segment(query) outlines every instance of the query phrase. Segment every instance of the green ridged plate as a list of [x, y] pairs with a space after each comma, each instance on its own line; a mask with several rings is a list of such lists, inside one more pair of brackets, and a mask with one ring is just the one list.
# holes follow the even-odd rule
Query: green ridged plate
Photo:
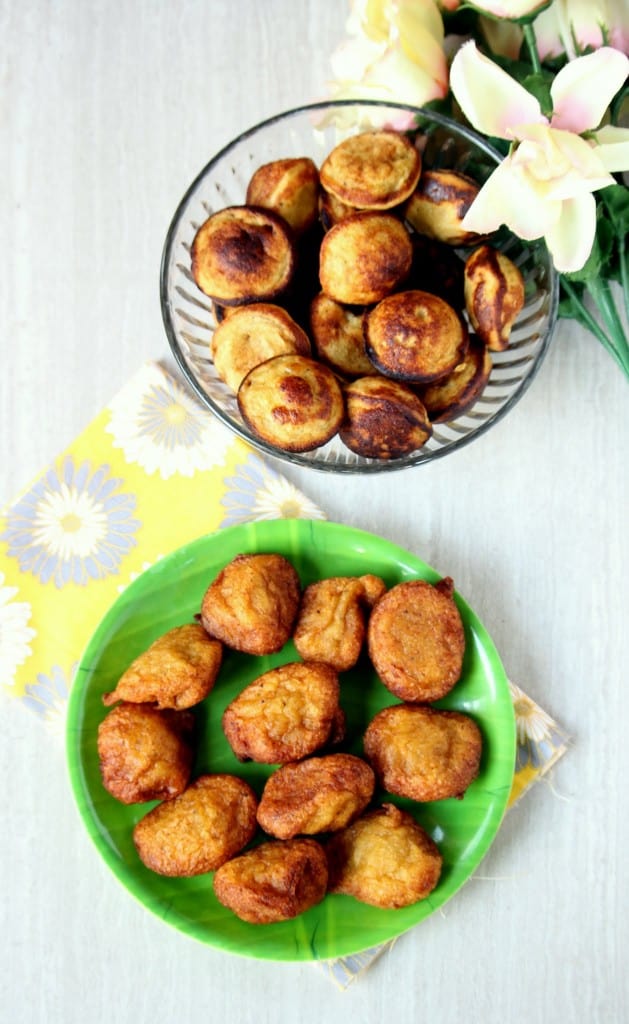
[[[440, 846], [444, 860], [440, 882], [429, 898], [405, 909], [379, 910], [342, 895], [327, 895], [323, 902], [293, 921], [261, 926], [245, 924], [220, 905], [213, 895], [211, 873], [191, 879], [169, 879], [150, 872], [139, 860], [132, 841], [132, 827], [154, 804], [121, 805], [102, 787], [97, 752], [97, 729], [106, 712], [100, 697], [112, 688], [130, 661], [166, 630], [189, 620], [198, 612], [205, 589], [221, 568], [239, 552], [280, 552], [292, 561], [304, 585], [324, 576], [376, 573], [390, 585], [418, 577], [435, 583], [440, 575], [410, 552], [369, 533], [323, 521], [275, 520], [235, 526], [195, 540], [157, 562], [122, 593], [96, 630], [79, 665], [68, 705], [67, 756], [72, 787], [82, 819], [100, 854], [124, 886], [149, 910], [190, 936], [227, 952], [269, 960], [302, 961], [333, 958], [358, 953], [399, 935], [441, 907], [473, 873], [493, 841], [505, 811], [513, 777], [515, 753], [514, 713], [505, 672], [492, 640], [470, 607], [455, 594], [466, 632], [466, 651], [461, 679], [439, 706], [458, 709], [472, 715], [483, 731], [484, 747], [480, 774], [461, 800], [446, 800], [422, 805], [387, 797], [412, 812]], [[198, 742], [194, 773], [218, 771], [240, 773], [259, 793], [271, 768], [235, 760], [219, 726], [223, 709], [243, 687], [267, 669], [297, 657], [291, 641], [279, 654], [258, 658], [227, 651], [215, 689], [197, 709]], [[377, 678], [365, 654], [355, 669], [341, 676], [341, 704], [347, 715], [348, 733], [344, 748], [360, 755], [362, 732], [377, 710], [396, 701]]]

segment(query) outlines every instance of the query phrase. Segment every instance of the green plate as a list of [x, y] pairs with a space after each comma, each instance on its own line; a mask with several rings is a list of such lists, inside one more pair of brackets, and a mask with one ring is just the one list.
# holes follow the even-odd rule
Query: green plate
[[[139, 860], [132, 839], [132, 827], [154, 804], [121, 805], [102, 787], [97, 750], [97, 729], [106, 712], [100, 697], [113, 686], [130, 661], [167, 629], [190, 620], [199, 609], [204, 591], [221, 568], [239, 552], [278, 552], [291, 559], [304, 585], [324, 576], [378, 574], [390, 585], [415, 577], [435, 582], [440, 575], [414, 555], [372, 534], [323, 521], [275, 520], [235, 526], [193, 541], [156, 563], [125, 590], [101, 622], [84, 653], [71, 693], [68, 712], [67, 751], [71, 782], [81, 816], [101, 855], [122, 883], [148, 909], [187, 934], [224, 951], [263, 959], [293, 961], [328, 959], [354, 954], [396, 937], [440, 908], [473, 873], [495, 837], [507, 804], [513, 776], [515, 753], [514, 715], [505, 672], [489, 635], [468, 605], [456, 594], [466, 633], [466, 652], [461, 680], [439, 706], [459, 709], [472, 715], [483, 731], [484, 747], [480, 775], [462, 798], [423, 804], [385, 797], [410, 811], [435, 840], [444, 854], [441, 880], [428, 899], [398, 910], [379, 910], [342, 895], [327, 895], [322, 903], [292, 921], [260, 926], [243, 923], [214, 898], [211, 873], [191, 879], [169, 879], [150, 872]], [[226, 651], [219, 678], [210, 696], [196, 708], [198, 739], [195, 773], [230, 771], [245, 777], [259, 793], [271, 767], [236, 761], [219, 726], [223, 709], [243, 687], [267, 669], [297, 657], [291, 641], [278, 655], [258, 658]], [[355, 669], [341, 676], [341, 703], [348, 718], [346, 750], [360, 754], [362, 733], [375, 712], [397, 700], [382, 686], [365, 655]]]

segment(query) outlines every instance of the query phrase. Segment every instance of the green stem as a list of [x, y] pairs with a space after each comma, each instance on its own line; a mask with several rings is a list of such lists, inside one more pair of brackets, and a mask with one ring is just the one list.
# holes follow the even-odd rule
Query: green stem
[[629, 348], [622, 324], [619, 318], [607, 281], [588, 281], [585, 286], [595, 303], [612, 337], [605, 332], [583, 303], [576, 290], [568, 280], [562, 277], [561, 282], [562, 286], [569, 296], [578, 312], [576, 319], [594, 335], [618, 364], [629, 379]]
[[619, 261], [621, 284], [623, 292], [625, 313], [628, 323], [629, 321], [629, 254], [627, 250], [624, 235], [619, 241]]
[[532, 65], [536, 73], [540, 73], [542, 69], [536, 41], [535, 33], [531, 22], [528, 22], [523, 25], [523, 34], [529, 53]]

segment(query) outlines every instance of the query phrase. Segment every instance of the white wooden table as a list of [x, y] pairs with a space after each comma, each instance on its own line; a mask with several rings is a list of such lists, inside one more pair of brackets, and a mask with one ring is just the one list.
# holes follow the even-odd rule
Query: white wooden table
[[[538, 784], [508, 816], [478, 873], [445, 908], [409, 934], [343, 994], [312, 965], [282, 965], [227, 956], [187, 938], [148, 913], [114, 880], [82, 828], [70, 793], [62, 749], [16, 702], [2, 700], [1, 790], [0, 1004], [6, 1024], [213, 1021], [247, 1024], [399, 1020], [509, 1024], [522, 1021], [620, 1024], [629, 1014], [627, 884], [629, 744], [627, 740], [627, 538], [629, 424], [627, 383], [597, 342], [563, 321], [535, 383], [504, 421], [464, 451], [414, 471], [360, 480], [293, 469], [285, 473], [334, 519], [393, 539], [452, 577], [492, 633], [509, 674], [569, 730], [574, 744], [546, 783]], [[1, 501], [8, 502], [76, 435], [144, 360], [168, 356], [158, 301], [158, 274], [162, 243], [174, 207], [193, 176], [233, 135], [282, 109], [324, 96], [330, 53], [344, 33], [345, 5], [329, 0], [206, 1], [96, 0], [25, 0], [0, 4], [0, 169], [4, 198], [0, 211], [3, 255], [0, 396]]]

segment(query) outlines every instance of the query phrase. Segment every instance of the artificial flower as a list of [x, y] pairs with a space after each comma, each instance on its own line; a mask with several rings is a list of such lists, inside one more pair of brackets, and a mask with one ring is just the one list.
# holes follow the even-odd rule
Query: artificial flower
[[498, 19], [515, 20], [526, 18], [545, 8], [550, 0], [469, 0], [465, 5]]
[[626, 0], [555, 0], [546, 10], [542, 11], [534, 23], [536, 45], [541, 61], [566, 55], [571, 59], [588, 50], [597, 49], [608, 44], [624, 53], [629, 55], [629, 20]]
[[487, 57], [481, 55], [472, 41], [461, 47], [452, 64], [450, 82], [453, 93], [470, 123], [482, 133], [510, 141], [512, 150], [486, 182], [463, 221], [464, 228], [482, 233], [491, 232], [504, 223], [522, 239], [545, 238], [556, 268], [564, 274], [582, 269], [591, 251], [596, 231], [596, 204], [592, 193], [614, 183], [612, 172], [629, 168], [629, 131], [611, 127], [595, 132], [611, 99], [622, 86], [629, 70], [629, 59], [617, 50], [607, 47], [568, 63], [554, 78], [550, 91], [554, 112], [548, 118], [536, 98]]
[[[332, 54], [331, 63], [335, 81], [330, 85], [334, 99], [375, 99], [420, 106], [431, 100], [444, 97], [448, 90], [448, 68], [443, 46], [444, 36], [443, 21], [435, 0], [355, 0], [347, 23], [348, 39]], [[409, 127], [413, 116], [409, 115], [407, 124], [395, 124], [400, 128]]]

